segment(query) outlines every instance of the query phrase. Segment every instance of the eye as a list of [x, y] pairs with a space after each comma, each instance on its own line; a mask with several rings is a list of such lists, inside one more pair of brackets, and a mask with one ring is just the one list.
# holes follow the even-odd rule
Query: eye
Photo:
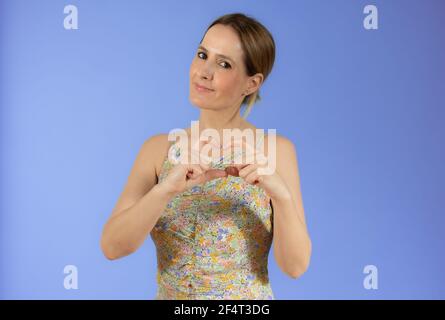
[[199, 58], [200, 56], [200, 54], [206, 55], [205, 54], [204, 52], [198, 52], [197, 56], [198, 55]]
[[228, 67], [224, 67], [222, 68], [229, 69], [231, 68], [231, 65], [228, 63], [224, 61], [221, 63], [223, 63]]
[[[232, 66], [228, 63], [224, 61], [222, 61], [220, 65], [224, 64], [223, 68], [226, 69], [230, 69], [231, 67]], [[206, 54], [204, 52], [200, 51], [197, 54], [198, 58], [199, 56], [201, 59], [205, 59], [200, 57], [202, 57], [201, 54], [204, 56], [206, 56]]]

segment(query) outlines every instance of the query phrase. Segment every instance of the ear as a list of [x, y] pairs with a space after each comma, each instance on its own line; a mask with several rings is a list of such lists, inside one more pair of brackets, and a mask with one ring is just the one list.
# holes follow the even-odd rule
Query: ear
[[253, 93], [259, 89], [264, 80], [264, 77], [262, 73], [258, 73], [254, 75], [250, 77], [249, 76], [248, 85], [246, 91], [246, 96], [247, 96]]

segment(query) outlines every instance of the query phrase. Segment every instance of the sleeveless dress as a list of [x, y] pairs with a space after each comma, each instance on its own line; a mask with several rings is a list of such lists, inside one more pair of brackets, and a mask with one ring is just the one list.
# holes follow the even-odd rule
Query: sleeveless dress
[[[150, 234], [156, 248], [157, 262], [157, 289], [156, 300], [172, 299], [177, 300], [243, 299], [275, 299], [268, 277], [268, 257], [273, 237], [273, 212], [269, 198], [263, 189], [245, 182], [242, 177], [228, 176], [221, 178], [217, 178], [189, 189], [171, 199]], [[167, 156], [164, 161], [158, 179], [158, 183], [162, 182], [174, 165]], [[170, 145], [169, 151], [179, 157], [181, 150], [176, 142]], [[222, 158], [211, 164], [212, 168], [224, 169], [228, 164], [224, 163]]]

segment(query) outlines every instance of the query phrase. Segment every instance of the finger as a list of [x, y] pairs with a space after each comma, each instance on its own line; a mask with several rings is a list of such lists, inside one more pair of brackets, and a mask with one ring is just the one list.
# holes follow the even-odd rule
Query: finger
[[207, 171], [206, 171], [204, 175], [205, 175], [205, 180], [206, 182], [217, 178], [227, 177], [228, 175], [226, 171], [225, 170], [215, 169], [211, 169]]
[[248, 183], [251, 184], [255, 184], [259, 182], [258, 180], [259, 176], [256, 170], [251, 172], [243, 179]]
[[225, 170], [229, 175], [236, 176], [240, 176], [239, 173], [239, 171], [243, 168], [249, 166], [247, 165], [239, 165], [231, 164], [225, 168]]
[[257, 170], [258, 166], [257, 164], [251, 164], [244, 167], [240, 170], [239, 171], [239, 176], [243, 178], [247, 177], [250, 173]]
[[190, 179], [194, 180], [199, 178], [203, 173], [204, 172], [200, 166], [198, 165], [191, 164], [187, 166], [187, 172], [186, 176]]
[[236, 167], [232, 166], [229, 166], [225, 168], [225, 172], [229, 175], [234, 176], [239, 176], [239, 171]]

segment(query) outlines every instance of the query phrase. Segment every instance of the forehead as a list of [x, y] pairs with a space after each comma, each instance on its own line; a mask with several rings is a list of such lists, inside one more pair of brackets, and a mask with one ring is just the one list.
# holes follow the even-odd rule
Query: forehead
[[236, 61], [240, 61], [243, 53], [241, 43], [235, 31], [231, 27], [218, 24], [211, 27], [207, 32], [201, 44], [204, 47], [213, 54], [219, 54], [227, 56], [231, 58]]

